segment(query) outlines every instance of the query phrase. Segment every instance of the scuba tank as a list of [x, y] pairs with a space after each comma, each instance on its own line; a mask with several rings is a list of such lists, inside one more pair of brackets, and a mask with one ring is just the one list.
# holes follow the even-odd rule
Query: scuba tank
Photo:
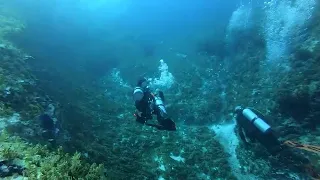
[[144, 92], [141, 87], [136, 87], [133, 92], [133, 100], [136, 101], [141, 101], [144, 96]]
[[247, 119], [256, 127], [258, 128], [260, 132], [265, 133], [267, 133], [272, 130], [271, 129], [270, 125], [268, 125], [265, 121], [258, 117], [259, 116], [254, 113], [254, 112], [247, 108], [243, 109], [242, 113], [246, 118]]
[[161, 98], [157, 96], [154, 96], [155, 101], [155, 105], [162, 111], [160, 112], [167, 114], [166, 110], [164, 106], [164, 104]]

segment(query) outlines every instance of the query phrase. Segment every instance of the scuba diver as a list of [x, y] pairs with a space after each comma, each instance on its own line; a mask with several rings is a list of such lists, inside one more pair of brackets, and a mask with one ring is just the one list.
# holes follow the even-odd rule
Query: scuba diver
[[255, 142], [257, 141], [265, 147], [270, 154], [275, 155], [279, 152], [283, 150], [283, 147], [281, 143], [275, 135], [273, 131], [270, 126], [265, 121], [266, 118], [261, 113], [256, 110], [247, 108], [243, 108], [239, 106], [238, 105], [235, 109], [237, 126], [238, 126], [238, 133], [242, 141], [244, 142], [245, 146], [249, 146], [250, 142]]
[[[133, 97], [137, 111], [134, 115], [136, 116], [136, 121], [142, 124], [153, 127], [157, 128], [159, 130], [163, 130], [174, 131], [176, 130], [176, 126], [174, 121], [169, 118], [164, 105], [164, 101], [165, 101], [163, 92], [158, 90], [157, 94], [153, 94], [150, 89], [148, 85], [148, 81], [146, 78], [142, 78], [138, 80], [137, 85], [134, 90], [133, 93]], [[152, 119], [152, 115], [156, 115], [158, 123], [157, 124], [149, 123], [147, 121]]]
[[56, 138], [60, 130], [59, 129], [59, 123], [56, 119], [51, 117], [51, 116], [46, 113], [43, 114], [39, 116], [40, 125], [42, 129], [41, 133], [42, 137], [51, 143], [55, 143]]
[[274, 132], [269, 124], [267, 123], [266, 118], [263, 114], [256, 110], [251, 108], [243, 108], [240, 106], [235, 107], [236, 120], [238, 133], [241, 139], [244, 143], [247, 148], [250, 143], [253, 143], [257, 141], [266, 148], [267, 151], [273, 156], [277, 156], [280, 162], [284, 163], [288, 166], [292, 166], [296, 168], [301, 169], [315, 179], [320, 179], [320, 175], [315, 169], [315, 168], [308, 159], [302, 156], [291, 151], [291, 148], [294, 148], [306, 150], [310, 152], [320, 153], [320, 148], [314, 146], [308, 145], [304, 145], [290, 141], [281, 142], [276, 136]]

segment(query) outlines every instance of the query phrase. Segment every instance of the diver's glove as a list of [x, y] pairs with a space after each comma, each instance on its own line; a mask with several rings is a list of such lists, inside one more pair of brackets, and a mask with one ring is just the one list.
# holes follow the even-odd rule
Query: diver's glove
[[145, 124], [147, 122], [147, 118], [140, 115], [143, 113], [139, 112], [137, 112], [133, 115], [136, 117], [136, 121], [142, 124]]
[[175, 131], [176, 131], [176, 126], [174, 122], [169, 118], [168, 118], [164, 120], [159, 124], [147, 123], [145, 123], [145, 125], [157, 128], [159, 130]]

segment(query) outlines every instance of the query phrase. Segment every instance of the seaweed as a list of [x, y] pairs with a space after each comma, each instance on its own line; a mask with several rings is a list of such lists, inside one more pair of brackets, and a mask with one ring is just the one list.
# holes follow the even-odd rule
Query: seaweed
[[18, 160], [22, 162], [20, 165], [24, 166], [25, 170], [23, 176], [29, 179], [96, 179], [104, 179], [105, 177], [103, 173], [104, 168], [102, 164], [90, 164], [81, 158], [81, 154], [77, 153], [71, 154], [65, 153], [61, 147], [57, 149], [50, 149], [46, 146], [40, 145], [35, 145], [25, 142], [18, 137], [11, 136], [5, 132], [3, 132], [0, 137], [2, 144], [0, 154], [1, 158], [7, 160], [13, 161], [14, 159], [17, 163]]

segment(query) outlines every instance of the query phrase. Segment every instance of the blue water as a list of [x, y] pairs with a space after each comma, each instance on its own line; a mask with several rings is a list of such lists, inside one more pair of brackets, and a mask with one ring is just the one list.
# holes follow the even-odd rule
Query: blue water
[[[186, 125], [195, 124], [210, 125], [209, 137], [215, 133], [215, 140], [221, 144], [226, 154], [230, 155], [227, 159], [233, 174], [239, 178], [255, 179], [260, 174], [254, 174], [242, 164], [246, 156], [240, 153], [242, 159], [238, 158], [240, 143], [234, 131], [235, 125], [230, 115], [234, 104], [265, 101], [257, 95], [262, 92], [259, 86], [272, 85], [278, 66], [287, 70], [283, 74], [291, 69], [286, 61], [293, 48], [291, 40], [302, 34], [307, 24], [306, 18], [299, 18], [310, 16], [302, 10], [311, 8], [301, 5], [291, 6], [289, 2], [281, 4], [280, 0], [266, 8], [262, 0], [253, 1], [233, 0], [84, 0], [12, 0], [5, 3], [8, 9], [13, 8], [14, 16], [26, 24], [26, 28], [19, 33], [7, 36], [15, 45], [32, 56], [28, 63], [36, 77], [39, 77], [39, 85], [44, 91], [70, 110], [71, 104], [90, 111], [93, 121], [114, 130], [123, 121], [124, 127], [115, 136], [122, 141], [102, 144], [113, 149], [114, 143], [124, 147], [130, 146], [124, 140], [135, 139], [134, 143], [145, 143], [146, 137], [135, 136], [135, 131], [128, 133], [127, 129], [134, 129], [127, 121], [131, 119], [131, 108], [135, 106], [131, 101], [131, 91], [138, 77], [146, 74], [154, 84], [166, 90], [171, 107], [178, 106], [173, 113], [176, 122]], [[65, 111], [70, 127], [65, 127], [62, 131], [69, 131], [72, 137], [77, 137], [78, 132], [70, 124], [74, 123], [83, 129], [77, 118]], [[257, 79], [250, 77], [238, 67], [244, 67], [255, 72], [258, 68]], [[183, 152], [190, 147], [186, 144], [180, 152], [187, 155], [191, 152]], [[172, 167], [169, 162], [161, 166], [161, 170]], [[171, 149], [161, 155], [161, 163], [166, 154], [177, 150]], [[242, 79], [237, 79], [237, 73], [247, 75]], [[254, 8], [260, 8], [266, 12], [256, 12]], [[254, 42], [258, 46], [251, 47], [248, 43]], [[188, 132], [183, 132], [184, 138], [188, 138]], [[108, 123], [116, 118], [115, 125]], [[89, 132], [98, 137], [97, 132]], [[133, 155], [124, 150], [125, 155]], [[197, 102], [202, 108], [197, 109]], [[152, 157], [144, 154], [146, 159]], [[198, 172], [203, 171], [199, 165]], [[211, 178], [204, 173], [203, 177]], [[243, 169], [249, 172], [243, 174]], [[250, 59], [256, 60], [253, 64]], [[163, 135], [162, 139], [169, 138]], [[116, 110], [112, 109], [114, 104]]]
[[[81, 76], [83, 72], [88, 72], [95, 79], [108, 73], [112, 68], [129, 67], [142, 60], [153, 61], [155, 65], [162, 58], [168, 58], [172, 55], [171, 49], [175, 53], [187, 53], [196, 55], [195, 49], [196, 39], [217, 36], [224, 36], [228, 21], [234, 10], [241, 4], [247, 3], [242, 1], [211, 1], [207, 0], [199, 1], [171, 1], [167, 0], [157, 1], [150, 1], [144, 0], [138, 1], [128, 0], [82, 1], [75, 0], [65, 1], [61, 0], [49, 1], [42, 0], [38, 1], [29, 1], [15, 0], [10, 2], [24, 21], [28, 24], [26, 29], [19, 36], [12, 37], [17, 45], [36, 58], [35, 67], [52, 72], [54, 76], [61, 75], [66, 82], [69, 75], [63, 75], [65, 70]], [[132, 79], [130, 73], [123, 72], [123, 76], [133, 84], [136, 79]], [[150, 68], [156, 69], [156, 65]], [[133, 64], [128, 66], [128, 62]]]
[[[41, 52], [36, 54], [42, 56], [52, 54], [58, 59], [63, 61], [72, 57], [77, 56], [81, 59], [92, 58], [98, 58], [106, 54], [108, 50], [116, 48], [118, 50], [123, 51], [122, 46], [112, 48], [105, 43], [120, 43], [126, 40], [126, 43], [156, 43], [166, 42], [168, 47], [171, 44], [178, 49], [184, 50], [190, 46], [190, 39], [200, 34], [211, 34], [223, 31], [231, 14], [241, 2], [237, 1], [210, 1], [206, 0], [200, 1], [171, 1], [167, 0], [157, 1], [142, 1], [136, 2], [129, 0], [117, 0], [89, 2], [90, 1], [77, 1], [73, 0], [69, 1], [55, 0], [57, 1], [38, 1], [34, 2], [22, 1], [16, 1], [15, 5], [21, 8], [20, 12], [23, 17], [28, 23], [27, 31], [19, 39], [20, 43], [25, 45], [28, 51], [33, 52]], [[60, 59], [56, 57], [63, 53]], [[37, 38], [33, 38], [36, 34]]]

